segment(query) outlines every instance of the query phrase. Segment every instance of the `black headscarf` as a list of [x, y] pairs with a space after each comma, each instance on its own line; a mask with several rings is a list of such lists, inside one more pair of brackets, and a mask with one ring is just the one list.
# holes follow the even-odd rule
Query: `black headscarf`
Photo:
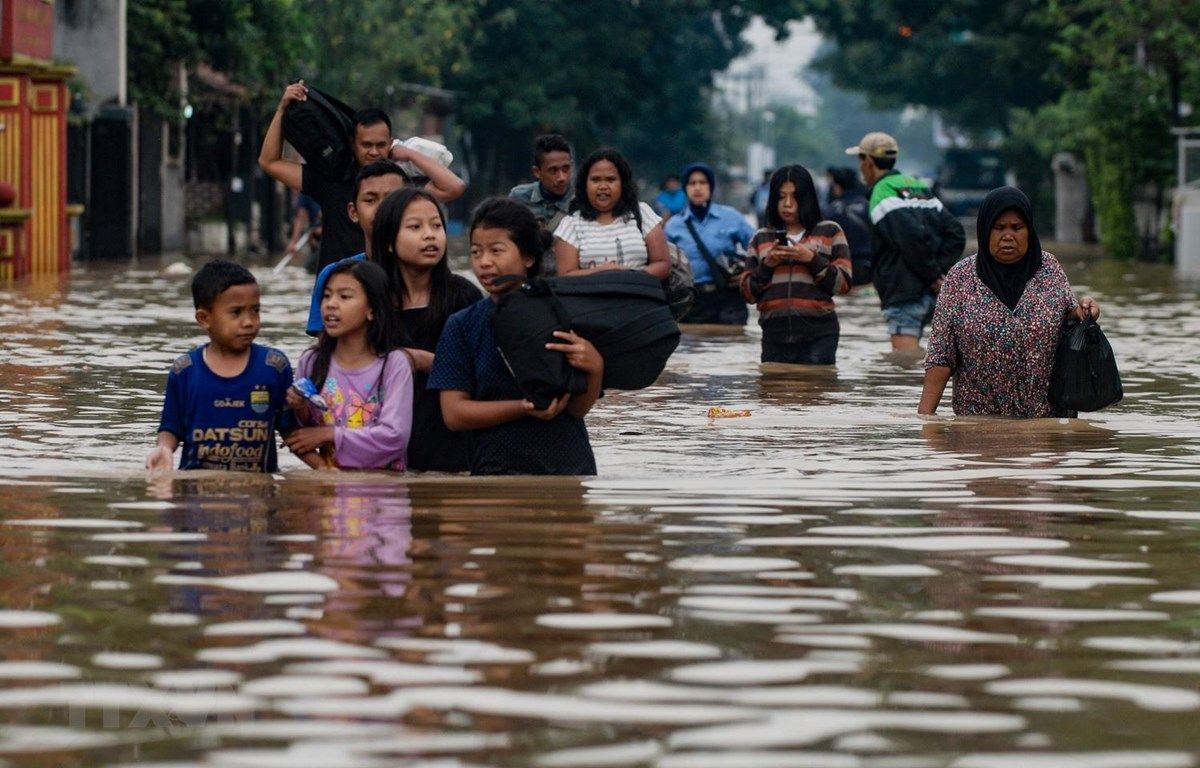
[[[978, 254], [976, 258], [976, 269], [979, 277], [1010, 310], [1015, 309], [1029, 281], [1042, 266], [1042, 250], [1033, 221], [1031, 205], [1025, 194], [1018, 189], [1006, 186], [994, 190], [987, 195], [978, 212], [977, 223]], [[1010, 264], [1004, 264], [996, 260], [989, 250], [990, 234], [995, 221], [1008, 210], [1014, 210], [1024, 221], [1028, 230], [1028, 241], [1026, 253], [1021, 259]]]
[[693, 162], [685, 167], [681, 177], [685, 190], [690, 177], [694, 172], [699, 171], [705, 175], [710, 187], [710, 196], [708, 202], [702, 205], [695, 205], [688, 198], [688, 204], [693, 216], [701, 221], [706, 217], [715, 194], [715, 173], [710, 166], [702, 162]]

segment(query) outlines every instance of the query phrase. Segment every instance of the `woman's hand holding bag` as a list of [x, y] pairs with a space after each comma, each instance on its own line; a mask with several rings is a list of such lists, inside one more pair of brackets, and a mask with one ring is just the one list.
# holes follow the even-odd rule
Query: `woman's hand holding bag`
[[1070, 411], [1094, 412], [1117, 403], [1123, 398], [1123, 389], [1112, 348], [1095, 319], [1100, 313], [1094, 302], [1085, 299], [1080, 305], [1084, 318], [1081, 322], [1073, 317], [1067, 323], [1060, 341], [1050, 382], [1049, 399], [1052, 404]]

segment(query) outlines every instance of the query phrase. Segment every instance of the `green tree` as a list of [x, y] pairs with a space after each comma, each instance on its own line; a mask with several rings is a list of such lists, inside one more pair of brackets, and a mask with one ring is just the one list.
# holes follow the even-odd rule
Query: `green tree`
[[284, 79], [307, 57], [312, 38], [309, 25], [292, 0], [129, 0], [127, 7], [127, 28], [129, 63], [129, 85], [132, 100], [144, 109], [167, 119], [178, 118], [180, 95], [172, 79], [173, 67], [179, 64], [191, 67], [200, 62], [208, 63], [248, 90], [253, 99], [266, 101], [276, 89], [276, 83]]
[[1037, 107], [1056, 98], [1060, 89], [1056, 74], [1058, 59], [1047, 54], [1057, 35], [1054, 19], [1043, 12], [1044, 3], [1034, 0], [960, 0], [938, 3], [915, 3], [902, 0], [810, 0], [803, 4], [823, 36], [837, 44], [818, 59], [817, 65], [831, 73], [838, 87], [868, 93], [873, 106], [897, 109], [913, 104], [934, 108], [957, 126], [976, 131], [1006, 130], [1012, 109]]
[[1200, 7], [1161, 0], [1082, 0], [1070, 3], [1053, 3], [1048, 14], [1062, 29], [1054, 50], [1065, 66], [1064, 81], [1067, 91], [1055, 104], [1029, 116], [1026, 133], [1051, 132], [1056, 123], [1067, 128], [1055, 131], [1061, 149], [1072, 149], [1086, 157], [1101, 239], [1111, 254], [1122, 256], [1151, 256], [1160, 253], [1164, 244], [1154, 220], [1139, 229], [1134, 214], [1134, 202], [1148, 203], [1156, 210], [1163, 210], [1167, 191], [1173, 183], [1174, 144], [1169, 129], [1185, 120], [1185, 105], [1200, 100], [1200, 71], [1193, 55], [1200, 43]]
[[1171, 183], [1173, 142], [1167, 129], [1184, 121], [1188, 106], [1200, 100], [1200, 63], [1194, 53], [1200, 45], [1200, 4], [1155, 0], [1003, 0], [987, 3], [976, 0], [918, 4], [899, 0], [810, 0], [803, 5], [824, 35], [836, 42], [838, 48], [819, 59], [839, 86], [864, 90], [876, 105], [920, 104], [937, 110], [957, 125], [976, 132], [1001, 131], [1023, 184], [1044, 195], [1050, 155], [1057, 150], [1074, 150], [1086, 158], [1102, 240], [1112, 253], [1146, 255], [1162, 247], [1153, 221], [1138, 232], [1134, 214], [1135, 200], [1162, 208]]
[[409, 0], [401, 4], [387, 0], [361, 0], [357, 2], [336, 2], [332, 0], [296, 0], [297, 11], [311, 24], [311, 32], [317, 39], [312, 58], [298, 75], [305, 74], [320, 87], [355, 105], [403, 106], [414, 100], [412, 94], [422, 87], [436, 88], [444, 85], [447, 78], [462, 66], [468, 55], [467, 41], [485, 0]]
[[588, 3], [547, 3], [540, 0], [490, 0], [483, 4], [467, 42], [467, 55], [445, 82], [462, 95], [457, 108], [475, 188], [498, 190], [528, 174], [530, 144], [537, 133], [554, 129], [567, 134], [584, 153], [602, 143], [615, 143], [627, 153], [641, 178], [656, 178], [712, 151], [715, 128], [710, 112], [713, 73], [724, 69], [746, 46], [739, 36], [755, 13], [763, 12], [778, 29], [796, 14], [800, 2], [734, 2], [730, 0], [662, 0], [652, 3], [618, 0], [601, 5]]
[[190, 63], [196, 60], [198, 53], [198, 40], [191, 28], [191, 21], [186, 0], [129, 0], [127, 7], [127, 37], [135, 43], [128, 45], [128, 83], [130, 100], [163, 118], [178, 118], [179, 95], [172, 79], [172, 64], [179, 62]]
[[284, 82], [311, 54], [314, 40], [319, 31], [303, 13], [303, 8], [297, 0], [187, 0], [188, 9], [199, 50], [198, 57], [246, 88], [251, 99], [261, 105], [276, 100]]

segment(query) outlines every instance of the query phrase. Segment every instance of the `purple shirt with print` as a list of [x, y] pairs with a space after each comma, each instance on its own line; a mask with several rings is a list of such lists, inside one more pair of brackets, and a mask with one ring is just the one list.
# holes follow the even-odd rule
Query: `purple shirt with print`
[[[310, 404], [304, 422], [311, 426], [334, 426], [334, 460], [339, 468], [406, 470], [407, 447], [411, 433], [413, 392], [412, 369], [407, 355], [401, 350], [394, 350], [386, 356], [359, 370], [344, 370], [332, 359], [321, 393], [330, 409], [322, 412]], [[303, 354], [298, 364], [298, 376], [311, 377], [315, 353], [309, 350]]]

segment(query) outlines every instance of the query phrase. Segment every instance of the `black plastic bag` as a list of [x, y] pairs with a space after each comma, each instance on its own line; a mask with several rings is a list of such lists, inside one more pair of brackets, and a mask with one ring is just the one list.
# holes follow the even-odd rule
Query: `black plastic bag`
[[1052, 404], [1068, 411], [1095, 412], [1119, 402], [1123, 397], [1123, 390], [1113, 351], [1100, 326], [1089, 315], [1083, 322], [1075, 321], [1068, 322], [1057, 350], [1054, 369], [1050, 380], [1049, 399]]

